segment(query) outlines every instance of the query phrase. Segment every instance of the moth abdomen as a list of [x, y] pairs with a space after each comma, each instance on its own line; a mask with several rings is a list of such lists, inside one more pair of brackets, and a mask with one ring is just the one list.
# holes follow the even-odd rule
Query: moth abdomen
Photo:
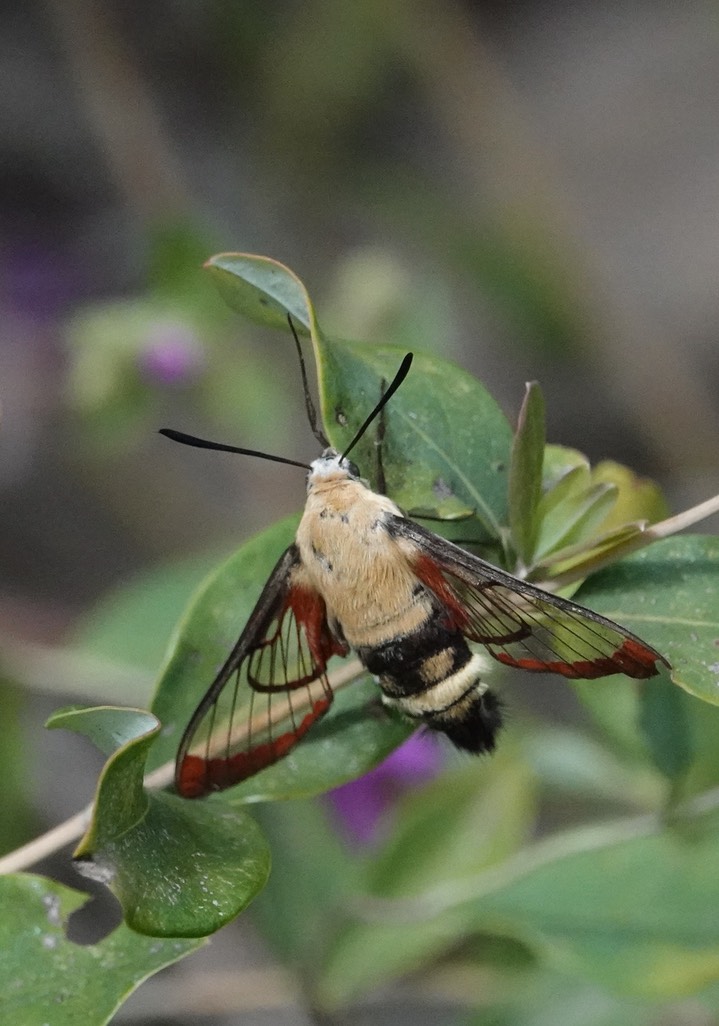
[[426, 721], [428, 726], [445, 734], [456, 747], [472, 754], [480, 754], [491, 751], [495, 748], [497, 735], [503, 723], [502, 704], [498, 697], [484, 685], [478, 684], [459, 700], [456, 705], [447, 710], [427, 717]]
[[428, 620], [421, 629], [403, 637], [392, 639], [381, 646], [358, 652], [364, 665], [376, 675], [386, 703], [396, 708], [404, 715], [446, 735], [458, 748], [476, 754], [492, 750], [502, 721], [500, 704], [481, 679], [482, 665], [481, 657], [472, 653], [463, 635], [436, 618]]
[[433, 685], [442, 681], [462, 668], [472, 656], [462, 633], [447, 627], [439, 617], [429, 615], [419, 628], [409, 633], [391, 637], [382, 643], [357, 649], [357, 653], [364, 666], [378, 678], [383, 689], [389, 697], [401, 698], [424, 692]]

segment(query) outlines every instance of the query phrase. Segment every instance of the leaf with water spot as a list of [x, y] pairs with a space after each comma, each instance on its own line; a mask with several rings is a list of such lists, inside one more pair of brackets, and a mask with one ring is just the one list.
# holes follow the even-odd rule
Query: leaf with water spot
[[108, 885], [121, 903], [126, 923], [136, 931], [159, 937], [195, 937], [207, 935], [233, 919], [264, 886], [269, 872], [269, 850], [257, 823], [244, 811], [200, 802], [190, 803], [173, 795], [144, 790], [143, 781], [146, 759], [160, 726], [154, 715], [136, 710], [100, 708], [57, 714], [51, 722], [54, 727], [68, 727], [93, 738], [110, 755], [98, 783], [91, 822], [74, 855], [79, 871]]
[[86, 902], [88, 896], [38, 876], [18, 874], [0, 877], [0, 906], [4, 912], [0, 920], [0, 989], [4, 1022], [13, 1026], [104, 1026], [123, 1003], [144, 980], [202, 946], [205, 941], [184, 939], [162, 940], [144, 937], [122, 925], [95, 945], [80, 945], [68, 939], [66, 932], [69, 916]]

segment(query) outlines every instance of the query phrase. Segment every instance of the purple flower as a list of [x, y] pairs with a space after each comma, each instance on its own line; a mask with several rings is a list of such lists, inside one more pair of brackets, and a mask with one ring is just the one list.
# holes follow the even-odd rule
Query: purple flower
[[443, 760], [440, 745], [431, 733], [422, 731], [415, 734], [386, 758], [381, 764], [360, 778], [329, 792], [327, 796], [349, 841], [369, 846], [378, 840], [381, 826], [386, 814], [398, 798], [413, 787], [428, 781], [435, 777], [441, 768]]
[[203, 362], [203, 355], [201, 343], [192, 329], [181, 322], [164, 321], [156, 324], [148, 331], [138, 357], [140, 370], [147, 380], [154, 385], [167, 386], [183, 385], [194, 381], [202, 370]]

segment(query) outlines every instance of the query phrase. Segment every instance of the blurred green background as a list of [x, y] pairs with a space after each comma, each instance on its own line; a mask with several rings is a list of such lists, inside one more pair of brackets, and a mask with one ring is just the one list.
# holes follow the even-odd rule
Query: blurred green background
[[[264, 4], [159, 0], [152, 4], [49, 0], [44, 4], [4, 5], [0, 50], [0, 372], [1, 427], [0, 635], [7, 800], [1, 839], [6, 849], [75, 811], [91, 797], [98, 760], [81, 741], [42, 731], [45, 715], [68, 700], [147, 702], [167, 635], [191, 588], [220, 555], [303, 500], [302, 473], [246, 460], [189, 458], [155, 434], [166, 425], [308, 460], [316, 448], [304, 420], [295, 355], [288, 341], [247, 325], [229, 313], [200, 268], [210, 254], [229, 249], [265, 253], [291, 266], [308, 285], [326, 332], [369, 341], [387, 341], [452, 357], [483, 380], [513, 419], [527, 379], [540, 379], [547, 398], [549, 438], [659, 478], [676, 509], [719, 491], [719, 351], [717, 347], [719, 239], [719, 17], [715, 4], [486, 3], [316, 0]], [[167, 624], [145, 623], [137, 598], [149, 594], [143, 572], [169, 561], [178, 565], [165, 579]], [[96, 606], [114, 587], [134, 580], [133, 629], [105, 631], [110, 605]], [[268, 974], [261, 940], [244, 933], [229, 960]], [[410, 1021], [426, 1003], [413, 992], [386, 1021]], [[288, 996], [271, 1021], [304, 1021]], [[572, 700], [559, 685], [546, 700], [562, 711]], [[64, 858], [52, 870], [76, 882]]]

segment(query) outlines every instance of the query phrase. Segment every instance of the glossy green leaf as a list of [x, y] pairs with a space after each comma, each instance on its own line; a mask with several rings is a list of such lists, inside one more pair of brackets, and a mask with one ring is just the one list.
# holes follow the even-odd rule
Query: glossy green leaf
[[542, 488], [542, 478], [545, 443], [545, 409], [543, 396], [539, 386], [535, 381], [527, 384], [512, 447], [509, 481], [509, 524], [512, 543], [522, 566], [529, 566], [533, 559], [539, 526], [538, 511]]
[[264, 886], [269, 872], [269, 850], [257, 824], [243, 811], [199, 802], [191, 803], [171, 795], [143, 790], [143, 779], [147, 754], [160, 727], [155, 717], [137, 710], [107, 709], [62, 712], [53, 719], [53, 725], [69, 727], [87, 735], [112, 754], [102, 772], [95, 799], [92, 820], [74, 855], [80, 871], [108, 885], [121, 903], [126, 923], [139, 932], [155, 936], [194, 937], [207, 935], [233, 919]]
[[671, 678], [691, 694], [713, 704], [719, 704], [719, 539], [702, 535], [684, 535], [661, 540], [595, 575], [584, 586], [578, 596], [579, 600], [630, 629], [662, 652], [672, 665]]
[[[435, 511], [450, 504], [453, 511], [473, 510], [487, 537], [496, 539], [506, 516], [506, 497], [511, 431], [498, 405], [474, 378], [448, 363], [419, 354], [407, 379], [387, 408], [383, 460], [389, 493], [403, 508]], [[305, 287], [291, 270], [268, 258], [242, 254], [222, 254], [211, 259], [207, 265], [231, 306], [252, 320], [283, 329], [288, 311], [299, 325], [310, 330], [315, 351], [323, 420], [329, 439], [341, 452], [379, 399], [383, 389], [398, 369], [405, 351], [389, 346], [372, 347], [328, 340], [322, 336]], [[377, 485], [379, 473], [377, 449], [378, 426], [372, 428], [352, 453], [364, 476]]]
[[57, 713], [48, 721], [48, 727], [69, 729], [89, 737], [103, 753], [110, 756], [103, 769], [96, 793], [92, 821], [75, 853], [76, 856], [87, 856], [97, 852], [114, 838], [132, 829], [147, 814], [149, 797], [142, 786], [147, 754], [161, 726], [154, 716], [144, 711], [107, 707], [96, 708], [63, 710]]
[[[450, 499], [461, 509], [472, 510], [486, 537], [497, 538], [506, 519], [507, 483], [511, 435], [508, 422], [494, 400], [473, 377], [450, 363], [416, 353], [410, 373], [387, 407], [382, 455], [388, 494], [405, 509], [436, 510]], [[404, 351], [388, 346], [366, 347], [358, 343], [320, 342], [319, 380], [324, 423], [331, 441], [340, 451], [347, 446], [399, 367]], [[377, 486], [379, 469], [376, 443], [379, 429], [373, 425], [351, 454], [364, 476]]]
[[90, 852], [84, 843], [76, 855], [78, 868], [89, 876], [107, 883], [120, 902], [127, 925], [140, 933], [163, 937], [197, 937], [211, 934], [235, 918], [264, 887], [270, 871], [270, 852], [260, 828], [247, 813], [215, 803], [190, 802], [162, 792], [150, 792], [146, 815], [128, 832], [110, 839]]
[[[146, 743], [151, 743], [157, 733], [159, 726], [157, 719], [150, 713], [144, 710], [108, 706], [91, 708], [72, 707], [54, 712], [46, 723], [47, 729], [67, 729], [87, 737], [105, 756], [111, 756], [119, 749], [133, 742], [131, 752], [133, 756], [144, 760]], [[141, 745], [133, 744], [139, 739], [144, 739]]]
[[32, 875], [0, 876], [0, 906], [3, 912], [0, 922], [0, 986], [3, 1022], [17, 1026], [101, 1026], [110, 1021], [117, 1009], [144, 980], [202, 946], [204, 941], [179, 939], [161, 940], [143, 937], [122, 925], [97, 944], [82, 946], [68, 940], [65, 933], [69, 916], [86, 902], [87, 896], [57, 883]]

